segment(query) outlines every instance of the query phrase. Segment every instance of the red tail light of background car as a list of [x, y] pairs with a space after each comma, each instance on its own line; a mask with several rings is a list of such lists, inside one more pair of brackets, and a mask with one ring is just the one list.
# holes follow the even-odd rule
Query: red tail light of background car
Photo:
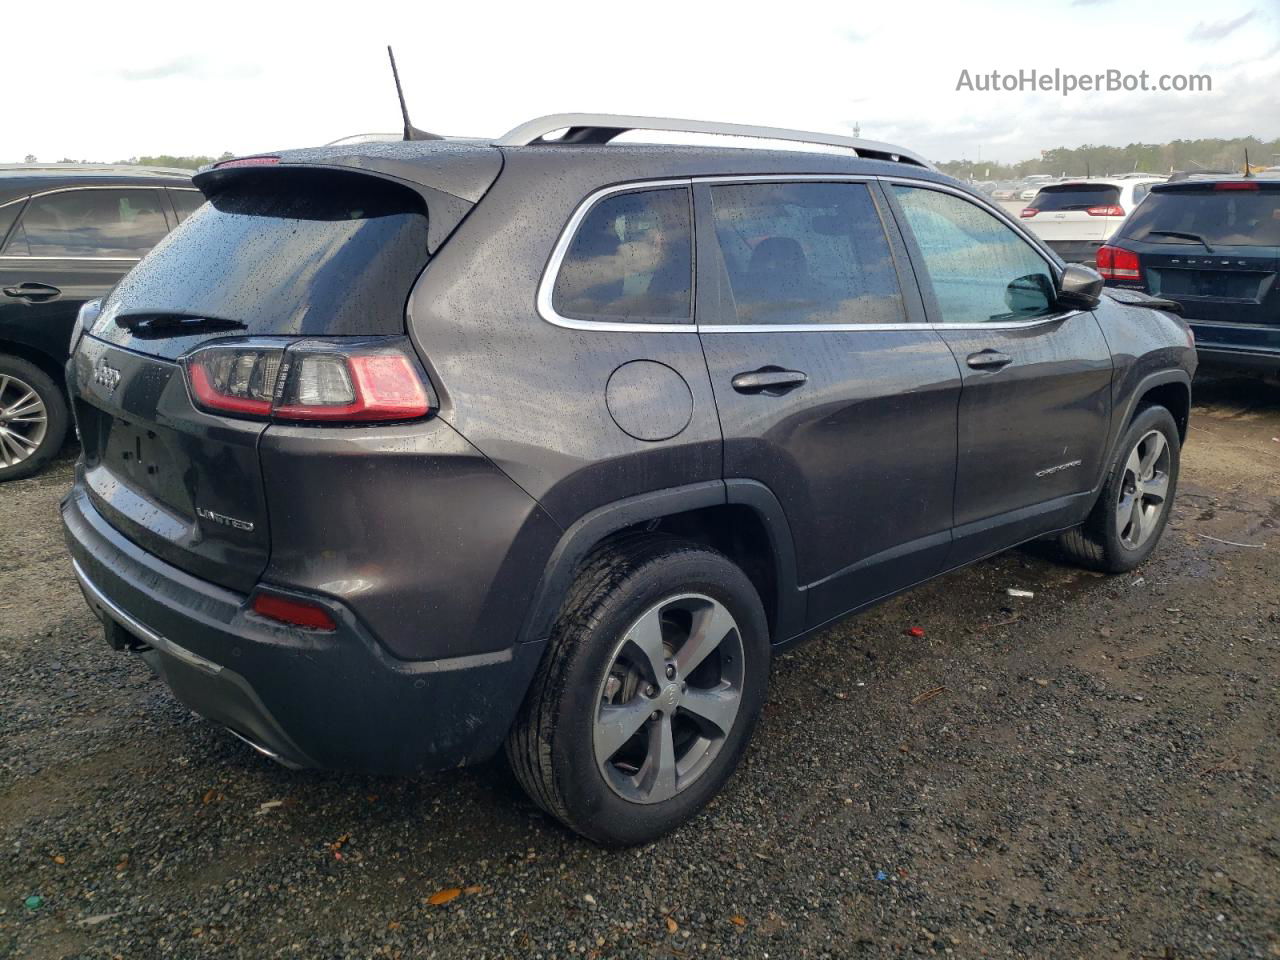
[[1138, 254], [1122, 248], [1104, 245], [1097, 250], [1096, 257], [1096, 266], [1099, 273], [1104, 279], [1137, 279], [1141, 278], [1140, 261]]

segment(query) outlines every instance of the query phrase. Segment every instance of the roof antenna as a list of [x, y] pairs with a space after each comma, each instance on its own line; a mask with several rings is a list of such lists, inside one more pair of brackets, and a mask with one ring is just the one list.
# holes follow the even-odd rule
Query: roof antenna
[[1243, 178], [1251, 178], [1253, 175], [1249, 161], [1247, 147], [1244, 150], [1244, 171]]
[[418, 129], [411, 124], [399, 77], [394, 54], [389, 44], [387, 49], [404, 123], [403, 136], [403, 141], [443, 140], [443, 136]]

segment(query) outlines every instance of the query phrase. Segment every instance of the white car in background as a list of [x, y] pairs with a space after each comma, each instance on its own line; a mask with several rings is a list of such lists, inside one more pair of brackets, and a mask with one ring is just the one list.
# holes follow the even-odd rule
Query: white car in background
[[1168, 178], [1158, 176], [1142, 177], [1122, 177], [1067, 180], [1041, 186], [1019, 215], [1027, 226], [1066, 261], [1093, 265], [1097, 249], [1113, 235], [1124, 220], [1146, 196], [1152, 184], [1162, 182]]
[[1018, 199], [1025, 201], [1030, 201], [1035, 197], [1039, 189], [1047, 185], [1058, 182], [1058, 179], [1051, 176], [1042, 174], [1040, 175], [1030, 175], [1024, 179], [1021, 191], [1018, 195]]

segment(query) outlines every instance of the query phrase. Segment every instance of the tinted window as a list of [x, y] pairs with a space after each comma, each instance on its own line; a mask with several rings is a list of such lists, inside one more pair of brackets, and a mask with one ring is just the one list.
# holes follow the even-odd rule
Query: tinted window
[[1090, 207], [1116, 205], [1120, 204], [1120, 188], [1116, 186], [1080, 184], [1045, 187], [1041, 189], [1031, 203], [1032, 207], [1042, 212], [1065, 211], [1084, 211]]
[[711, 187], [716, 233], [723, 255], [737, 321], [752, 324], [881, 323], [903, 322], [905, 315], [897, 277], [884, 228], [866, 185], [858, 183], [751, 183]]
[[1053, 277], [1045, 261], [1006, 224], [974, 204], [953, 195], [929, 189], [898, 186], [894, 188], [911, 230], [919, 244], [940, 312], [941, 322], [952, 324], [1030, 319], [1051, 311], [1055, 287]]
[[553, 292], [553, 307], [560, 315], [571, 318], [613, 321], [690, 321], [692, 317], [692, 240], [688, 189], [678, 188], [624, 193], [607, 197], [591, 208], [575, 234], [559, 271]]
[[23, 200], [19, 199], [6, 205], [0, 206], [0, 246], [2, 246], [6, 235], [23, 206]]
[[4, 255], [42, 257], [104, 257], [139, 258], [163, 237], [168, 229], [159, 191], [152, 189], [82, 189], [37, 196], [31, 199], [4, 250]]
[[[103, 320], [148, 316], [201, 317], [235, 322], [245, 334], [402, 334], [405, 327], [405, 305], [412, 285], [427, 261], [427, 215], [419, 195], [372, 177], [331, 172], [275, 171], [255, 177], [240, 177], [179, 226], [118, 285], [104, 304]], [[124, 344], [131, 335], [117, 323], [105, 322], [99, 328], [105, 338]]]
[[[1144, 242], [1200, 246], [1199, 237], [1211, 244], [1237, 245], [1280, 246], [1280, 189], [1219, 190], [1208, 186], [1152, 191], [1144, 203], [1135, 211], [1125, 228], [1125, 236]], [[1172, 236], [1159, 230], [1196, 236]]]
[[178, 189], [168, 191], [173, 203], [180, 223], [202, 206], [205, 201], [203, 194], [197, 190]]

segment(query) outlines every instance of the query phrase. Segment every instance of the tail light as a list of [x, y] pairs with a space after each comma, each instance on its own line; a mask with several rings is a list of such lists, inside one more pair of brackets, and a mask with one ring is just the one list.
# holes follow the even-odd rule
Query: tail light
[[1099, 273], [1104, 279], [1137, 279], [1141, 277], [1139, 255], [1127, 249], [1105, 245], [1098, 248], [1096, 255], [1096, 266]]
[[1086, 213], [1092, 216], [1123, 217], [1126, 215], [1122, 206], [1118, 205], [1095, 205], [1087, 208]]
[[321, 605], [274, 593], [258, 592], [253, 597], [250, 603], [250, 609], [256, 614], [288, 625], [323, 631], [335, 631], [337, 625], [329, 611]]
[[240, 417], [298, 421], [350, 422], [380, 422], [419, 419], [429, 414], [431, 405], [425, 379], [402, 338], [348, 346], [335, 341], [303, 341], [286, 347], [244, 342], [203, 347], [183, 360], [194, 404], [209, 412]]
[[1020, 212], [1020, 218], [1030, 218], [1035, 216], [1039, 213], [1038, 209], [1031, 207], [1025, 207]]

